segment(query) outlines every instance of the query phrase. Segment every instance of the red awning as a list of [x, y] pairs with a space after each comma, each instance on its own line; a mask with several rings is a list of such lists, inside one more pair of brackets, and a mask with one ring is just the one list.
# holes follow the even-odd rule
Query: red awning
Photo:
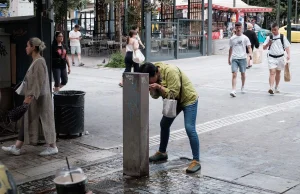
[[[217, 4], [213, 4], [213, 9], [218, 10], [226, 11], [237, 12], [251, 13], [262, 12], [272, 12], [272, 8], [265, 7], [251, 6], [246, 4], [239, 6], [241, 7], [226, 6]], [[176, 6], [176, 8], [177, 10], [188, 9], [188, 5], [180, 5]], [[202, 6], [202, 4], [193, 4], [191, 8], [201, 8]], [[209, 7], [208, 6], [208, 3], [205, 3], [205, 8]], [[159, 6], [158, 10], [162, 9]]]

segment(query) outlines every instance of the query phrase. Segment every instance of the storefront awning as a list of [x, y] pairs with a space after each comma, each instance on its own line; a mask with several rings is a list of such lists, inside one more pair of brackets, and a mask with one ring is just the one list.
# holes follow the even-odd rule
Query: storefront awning
[[[212, 0], [213, 5], [213, 9], [218, 10], [236, 12], [252, 13], [259, 12], [272, 12], [272, 8], [255, 6], [252, 6], [245, 3], [241, 0], [236, 0], [236, 5], [237, 6], [233, 7], [233, 0]], [[188, 4], [184, 4], [180, 3], [179, 6], [177, 2], [176, 3], [176, 9], [180, 10], [181, 9], [188, 9]], [[201, 4], [193, 4], [193, 7], [196, 8], [201, 8]], [[205, 8], [209, 7], [208, 6], [207, 0], [205, 0]]]

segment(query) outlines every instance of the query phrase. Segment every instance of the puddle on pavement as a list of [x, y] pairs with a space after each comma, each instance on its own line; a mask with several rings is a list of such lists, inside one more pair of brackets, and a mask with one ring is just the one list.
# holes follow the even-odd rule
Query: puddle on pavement
[[[140, 178], [123, 175], [123, 171], [118, 171], [110, 174], [109, 172], [113, 168], [122, 166], [122, 159], [119, 158], [100, 164], [83, 168], [86, 174], [89, 178], [87, 188], [95, 193], [102, 193], [100, 194], [113, 193], [115, 194], [122, 193], [185, 193], [184, 187], [188, 188], [192, 187], [197, 189], [203, 178], [199, 172], [192, 175], [186, 174], [185, 171], [190, 161], [188, 160], [174, 160], [157, 164], [150, 163], [150, 176]], [[19, 186], [21, 192], [25, 194], [30, 193], [38, 193], [49, 194], [56, 193], [51, 189], [55, 187], [53, 183], [53, 177], [48, 177], [46, 178], [26, 183]], [[97, 173], [99, 177], [100, 175], [105, 173], [109, 175], [97, 178], [90, 178]]]

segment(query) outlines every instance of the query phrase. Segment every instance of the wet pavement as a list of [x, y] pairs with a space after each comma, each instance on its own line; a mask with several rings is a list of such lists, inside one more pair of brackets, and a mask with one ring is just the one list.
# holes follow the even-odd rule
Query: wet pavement
[[[151, 164], [150, 169], [150, 177], [138, 178], [124, 176], [122, 172], [122, 159], [119, 157], [114, 159], [98, 164], [83, 168], [89, 179], [87, 188], [97, 194], [107, 194], [136, 193], [144, 194], [148, 193], [193, 194], [264, 194], [278, 193], [263, 189], [245, 185], [232, 181], [223, 180], [201, 175], [201, 173], [189, 174], [185, 174], [185, 169], [189, 162], [188, 160], [182, 159], [183, 160], [178, 159], [158, 164]], [[26, 183], [19, 186], [20, 191], [25, 194], [34, 193], [54, 194], [55, 186], [52, 181], [53, 180], [53, 176], [36, 181]]]

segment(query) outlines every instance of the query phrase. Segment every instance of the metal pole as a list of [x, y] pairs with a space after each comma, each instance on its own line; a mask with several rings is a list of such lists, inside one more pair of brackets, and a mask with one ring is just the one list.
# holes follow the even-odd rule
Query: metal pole
[[113, 0], [109, 5], [109, 38], [112, 40], [115, 34], [115, 26], [114, 24], [115, 20], [115, 16], [114, 12], [115, 8], [114, 4], [115, 4]]
[[207, 51], [206, 48], [208, 48], [204, 45], [206, 45], [206, 39], [204, 31], [205, 25], [204, 20], [204, 16], [205, 4], [204, 0], [202, 0], [201, 13], [201, 20], [202, 20], [201, 24], [201, 28], [202, 42], [202, 46], [201, 51], [202, 49], [202, 55], [205, 56], [206, 56]]
[[277, 14], [276, 19], [277, 23], [279, 26], [280, 28], [280, 22], [281, 24], [280, 19], [280, 5], [281, 1], [279, 0], [277, 0]]
[[[67, 34], [68, 30], [67, 28], [67, 24], [68, 20], [67, 22], [68, 14], [68, 4], [67, 0], [64, 0], [65, 11], [65, 15], [64, 28], [65, 32], [64, 33], [65, 44], [67, 51], [68, 49], [68, 32]], [[72, 26], [71, 27], [72, 29]]]
[[[51, 9], [49, 15], [49, 17], [48, 18], [52, 20], [51, 25], [51, 43], [53, 41], [54, 35], [54, 10], [53, 12], [54, 8], [52, 7]], [[48, 9], [51, 5], [52, 6], [53, 2], [53, 0], [48, 0]]]
[[233, 0], [233, 7], [236, 7], [236, 0]]
[[249, 5], [250, 4], [250, 0], [247, 0], [247, 4]]
[[212, 0], [208, 0], [208, 29], [207, 36], [208, 34], [207, 38], [208, 40], [207, 49], [207, 53], [208, 57], [210, 55], [212, 55]]
[[291, 43], [291, 20], [292, 4], [292, 0], [288, 0], [288, 8], [287, 23], [287, 38]]
[[298, 24], [298, 11], [297, 13], [298, 5], [298, 1], [296, 0], [296, 4], [295, 13], [295, 24]]
[[144, 13], [145, 15], [144, 25], [145, 27], [145, 48], [146, 46], [145, 53], [146, 61], [150, 61], [151, 59], [151, 30], [152, 29], [151, 26], [152, 26], [151, 23], [151, 12], [148, 11]]

